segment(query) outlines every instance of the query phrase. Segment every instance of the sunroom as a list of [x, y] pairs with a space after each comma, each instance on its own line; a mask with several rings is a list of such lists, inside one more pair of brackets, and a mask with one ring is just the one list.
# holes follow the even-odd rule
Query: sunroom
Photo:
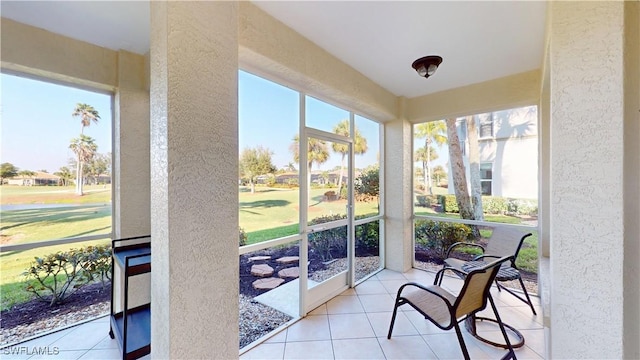
[[[293, 244], [298, 249], [299, 275], [289, 308], [301, 318], [379, 270], [407, 273], [415, 266], [416, 221], [435, 217], [420, 212], [415, 185], [431, 180], [414, 156], [424, 142], [414, 140], [418, 126], [447, 119], [477, 121], [481, 138], [490, 138], [501, 129], [496, 124], [503, 111], [528, 111], [536, 125], [533, 154], [517, 172], [500, 173], [507, 163], [518, 165], [518, 148], [504, 146], [501, 165], [480, 160], [482, 191], [509, 198], [507, 182], [525, 183], [537, 202], [536, 222], [519, 225], [536, 232], [539, 293], [545, 335], [544, 358], [640, 358], [640, 146], [640, 7], [638, 2], [337, 3], [213, 2], [116, 2], [112, 3], [2, 2], [2, 72], [106, 92], [113, 95], [113, 239], [151, 234], [151, 356], [155, 358], [233, 358], [238, 356], [238, 256]], [[238, 247], [238, 227], [250, 227], [247, 215], [258, 208], [242, 200], [255, 181], [298, 185], [290, 199], [269, 199], [259, 205], [274, 211], [286, 201], [294, 210], [279, 222], [289, 230], [265, 236], [268, 241]], [[287, 170], [239, 185], [243, 149], [254, 147], [250, 136], [269, 138], [264, 144], [279, 149], [277, 167], [291, 164], [299, 176], [286, 178]], [[343, 248], [346, 260], [336, 276], [314, 279], [308, 266], [314, 236], [330, 231], [348, 234]], [[357, 277], [356, 233], [366, 227], [377, 228], [376, 262], [369, 271]], [[379, 192], [374, 203], [356, 201], [355, 184], [366, 168], [378, 166]], [[83, 29], [63, 25], [68, 14], [103, 14], [94, 36], [83, 37]], [[424, 55], [442, 55], [443, 61], [436, 73], [425, 81], [410, 68], [411, 62]], [[305, 143], [334, 149], [333, 169], [319, 167], [310, 154], [302, 151]], [[521, 39], [498, 34], [490, 21], [502, 21], [532, 31]], [[124, 13], [148, 15], [149, 26], [126, 28]], [[386, 56], [393, 42], [412, 47], [402, 56]], [[256, 99], [244, 91], [250, 81], [265, 85]], [[369, 151], [359, 153], [358, 132], [366, 134]], [[405, 22], [420, 30], [400, 33], [393, 24]], [[242, 101], [255, 101], [254, 114], [243, 113]], [[117, 39], [116, 27], [123, 27], [131, 36]], [[465, 221], [471, 226], [494, 226], [488, 221]], [[271, 111], [287, 115], [273, 124]], [[522, 57], [508, 51], [511, 46], [530, 55]], [[267, 97], [281, 91], [286, 102]], [[428, 24], [449, 24], [444, 32]], [[136, 40], [143, 39], [142, 49], [133, 50]], [[345, 120], [344, 133], [333, 128]], [[332, 264], [332, 253], [322, 259]]]

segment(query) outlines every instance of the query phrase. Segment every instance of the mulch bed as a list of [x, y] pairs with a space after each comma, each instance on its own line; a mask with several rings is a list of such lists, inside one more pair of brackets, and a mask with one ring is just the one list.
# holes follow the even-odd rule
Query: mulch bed
[[32, 300], [25, 303], [15, 305], [11, 308], [0, 313], [0, 328], [5, 329], [11, 328], [20, 325], [28, 325], [51, 317], [79, 312], [95, 304], [106, 301], [110, 301], [111, 295], [111, 284], [109, 283], [103, 288], [102, 284], [98, 283], [85, 286], [79, 289], [66, 300], [64, 304], [56, 304], [52, 306], [44, 302], [37, 299]]

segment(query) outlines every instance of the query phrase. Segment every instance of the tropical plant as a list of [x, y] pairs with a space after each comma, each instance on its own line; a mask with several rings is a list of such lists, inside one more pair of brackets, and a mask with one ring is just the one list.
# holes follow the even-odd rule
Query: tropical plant
[[424, 153], [424, 172], [426, 175], [424, 178], [425, 191], [432, 195], [433, 193], [431, 174], [431, 165], [432, 157], [431, 152], [436, 150], [432, 147], [435, 145], [442, 145], [446, 143], [447, 139], [447, 126], [443, 120], [421, 123], [415, 127], [415, 136], [418, 138], [425, 138]]
[[475, 219], [481, 221], [483, 220], [482, 194], [480, 168], [480, 156], [478, 140], [478, 131], [476, 121], [473, 116], [467, 116], [465, 120], [461, 123], [461, 127], [466, 125], [469, 145], [468, 157], [469, 161], [469, 168], [471, 191], [471, 201]]
[[91, 122], [97, 124], [100, 117], [98, 111], [93, 108], [93, 106], [87, 104], [81, 103], [77, 103], [71, 115], [75, 118], [80, 117], [81, 123], [81, 135], [84, 131], [84, 128], [90, 126]]
[[[72, 117], [76, 118], [79, 117], [81, 124], [81, 131], [80, 138], [72, 140], [70, 147], [77, 155], [76, 178], [76, 195], [83, 195], [83, 163], [85, 159], [93, 157], [93, 153], [89, 157], [89, 148], [84, 149], [80, 149], [79, 145], [84, 141], [84, 128], [89, 126], [92, 122], [97, 124], [100, 117], [98, 111], [96, 110], [90, 105], [82, 103], [77, 103], [72, 113]], [[93, 151], [94, 154], [97, 149], [97, 146]], [[74, 146], [74, 141], [78, 140], [76, 144]], [[87, 138], [93, 140], [89, 137], [85, 137]]]
[[457, 242], [464, 242], [468, 240], [472, 230], [468, 225], [450, 222], [441, 222], [429, 220], [416, 220], [415, 225], [415, 238], [417, 243], [432, 249], [436, 251], [437, 255], [443, 260], [449, 247]]
[[272, 153], [268, 148], [264, 148], [260, 145], [255, 148], [246, 148], [242, 151], [239, 162], [240, 168], [241, 176], [249, 180], [252, 195], [255, 191], [255, 185], [256, 177], [263, 175], [274, 173], [276, 171], [276, 167], [272, 163]]
[[69, 148], [76, 154], [77, 158], [76, 188], [76, 194], [83, 195], [83, 186], [84, 180], [83, 181], [84, 163], [92, 160], [96, 153], [97, 149], [94, 139], [89, 136], [81, 134], [79, 138], [72, 139]]
[[84, 167], [84, 171], [83, 175], [86, 175], [92, 178], [94, 184], [98, 184], [98, 177], [101, 175], [105, 175], [109, 174], [109, 172], [111, 161], [109, 154], [102, 154], [96, 153], [94, 157], [87, 162]]
[[[346, 157], [348, 154], [348, 145], [341, 143], [334, 142], [332, 145], [332, 150], [337, 153], [341, 154], [341, 163], [338, 184], [338, 192], [340, 195], [342, 188], [342, 183]], [[362, 136], [357, 127], [354, 127], [353, 148], [354, 154], [358, 155], [363, 154], [368, 150], [367, 139]], [[345, 119], [336, 124], [333, 129], [333, 133], [347, 137], [350, 137], [350, 127], [349, 120]]]
[[3, 184], [5, 179], [10, 178], [16, 176], [19, 170], [17, 167], [10, 163], [6, 162], [1, 164], [0, 165], [0, 185]]
[[[475, 218], [472, 208], [467, 186], [465, 166], [463, 161], [462, 152], [456, 126], [457, 118], [446, 118], [446, 124], [449, 147], [449, 159], [451, 166], [453, 182], [456, 200], [461, 218], [464, 219], [474, 220]], [[480, 235], [477, 227], [473, 227], [473, 234], [476, 238]]]
[[[310, 184], [312, 167], [315, 162], [318, 166], [326, 162], [330, 156], [326, 142], [322, 140], [314, 138], [309, 138], [307, 146], [307, 165], [308, 169], [307, 176], [307, 184]], [[295, 162], [300, 162], [300, 157], [299, 149], [300, 147], [300, 139], [299, 135], [295, 135], [292, 143], [290, 146], [290, 150], [293, 155]], [[308, 201], [308, 205], [310, 205], [310, 201]]]
[[379, 194], [379, 174], [380, 170], [378, 165], [372, 165], [364, 170], [356, 179], [354, 184], [355, 194], [356, 200], [363, 201], [368, 201], [373, 200], [378, 198]]

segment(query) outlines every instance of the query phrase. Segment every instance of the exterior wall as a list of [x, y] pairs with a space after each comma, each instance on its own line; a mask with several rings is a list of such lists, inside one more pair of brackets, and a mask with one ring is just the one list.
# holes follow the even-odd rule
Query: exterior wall
[[[412, 214], [413, 210], [412, 179], [412, 146], [407, 144], [412, 144], [413, 134], [411, 123], [402, 118], [395, 121], [385, 124], [384, 163], [384, 194], [387, 199], [393, 199], [393, 201], [384, 201], [385, 211], [385, 267], [392, 270], [403, 272], [409, 270], [413, 263], [413, 229]], [[400, 97], [399, 104], [399, 113], [403, 113], [406, 103], [406, 99]]]
[[238, 357], [238, 189], [237, 185], [238, 163], [238, 44], [237, 40], [238, 16], [236, 2], [151, 2], [151, 156], [152, 266], [152, 357], [196, 359], [212, 358], [228, 359]]
[[0, 25], [2, 37], [1, 48], [1, 65], [3, 69], [20, 72], [53, 80], [105, 90], [113, 90], [117, 85], [116, 67], [117, 55], [115, 51], [72, 39], [30, 26], [22, 24], [2, 17]]
[[[522, 108], [499, 111], [478, 116], [493, 116], [493, 130], [494, 136], [490, 138], [479, 138], [480, 163], [492, 162], [492, 196], [528, 199], [536, 199], [538, 195], [538, 159], [537, 112], [535, 107], [524, 107]], [[468, 155], [464, 155], [464, 159], [469, 190], [470, 188], [470, 173]], [[452, 171], [449, 165], [448, 176], [448, 183], [453, 185]], [[448, 193], [455, 194], [453, 186], [448, 186]], [[466, 143], [468, 149], [468, 138], [460, 140]]]
[[550, 86], [551, 90], [551, 259], [551, 332], [552, 342], [550, 357], [554, 359], [577, 358], [623, 358], [624, 321], [623, 290], [624, 229], [623, 224], [623, 164], [624, 152], [623, 135], [624, 125], [623, 102], [623, 2], [551, 2]]
[[640, 1], [625, 2], [624, 32], [625, 36], [624, 49], [625, 53], [624, 64], [624, 118], [624, 255], [624, 321], [623, 325], [624, 359], [640, 359], [640, 209], [640, 115], [639, 111], [640, 107]]
[[150, 198], [149, 141], [150, 125], [148, 121], [149, 117], [149, 95], [144, 70], [146, 61], [142, 56], [121, 50], [118, 54], [118, 66], [117, 71], [119, 86], [115, 95], [115, 122], [113, 128], [113, 168], [114, 226], [113, 230], [114, 238], [120, 238], [149, 235], [151, 227], [150, 222], [149, 210]]
[[477, 114], [493, 111], [537, 104], [539, 98], [540, 70], [526, 72], [480, 83], [409, 99], [405, 115], [410, 122], [414, 123]]

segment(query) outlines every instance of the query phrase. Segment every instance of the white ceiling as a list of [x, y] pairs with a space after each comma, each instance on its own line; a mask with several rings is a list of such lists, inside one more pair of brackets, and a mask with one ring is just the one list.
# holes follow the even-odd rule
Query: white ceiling
[[[529, 1], [482, 2], [432, 1], [410, 2], [387, 1], [368, 2], [296, 1], [256, 1], [256, 5], [396, 95], [413, 97], [501, 77], [539, 68], [542, 62], [546, 3]], [[149, 50], [149, 1], [6, 1], [0, 2], [0, 13], [4, 17], [115, 50], [122, 49], [142, 54]], [[410, 65], [415, 59], [427, 55], [440, 55], [445, 59], [435, 75], [426, 80], [417, 76]]]

